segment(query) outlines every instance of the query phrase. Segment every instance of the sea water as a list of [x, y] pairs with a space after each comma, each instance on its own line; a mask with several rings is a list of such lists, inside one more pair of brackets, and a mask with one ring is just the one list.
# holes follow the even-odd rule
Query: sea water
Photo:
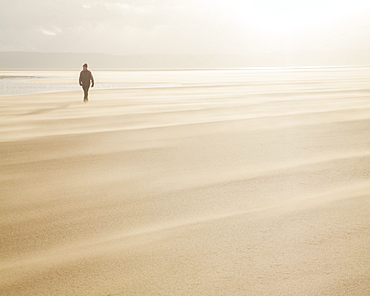
[[[370, 67], [360, 66], [352, 67], [307, 67], [285, 68], [249, 68], [227, 69], [176, 69], [158, 70], [154, 69], [146, 70], [116, 70], [112, 71], [92, 70], [95, 80], [95, 89], [115, 89], [136, 88], [141, 89], [157, 87], [177, 87], [226, 86], [248, 85], [250, 95], [256, 93], [294, 92], [299, 91], [303, 92], [318, 91], [353, 90], [370, 91]], [[78, 81], [80, 71], [0, 71], [0, 96], [72, 91], [81, 91]]]
[[[0, 71], [0, 96], [31, 94], [72, 91], [81, 91], [81, 86], [79, 86], [79, 71], [70, 72], [72, 71]], [[143, 88], [163, 86], [168, 86], [168, 83], [160, 83], [153, 81], [143, 80], [139, 78], [133, 81], [129, 79], [125, 82], [125, 71], [94, 71], [95, 83], [94, 89], [111, 89], [134, 88]]]

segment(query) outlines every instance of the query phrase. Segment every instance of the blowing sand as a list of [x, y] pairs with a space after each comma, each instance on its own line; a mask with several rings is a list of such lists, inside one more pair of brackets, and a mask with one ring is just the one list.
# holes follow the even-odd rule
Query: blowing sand
[[[145, 74], [146, 83], [179, 83], [179, 86], [91, 90], [89, 104], [82, 104], [82, 91], [0, 97], [1, 206], [0, 235], [0, 295], [8, 295], [240, 295], [370, 295], [370, 99], [369, 78], [362, 69], [314, 69], [306, 72], [240, 71], [172, 71]], [[138, 78], [139, 73], [132, 72], [121, 75]], [[105, 75], [94, 72], [97, 82]]]

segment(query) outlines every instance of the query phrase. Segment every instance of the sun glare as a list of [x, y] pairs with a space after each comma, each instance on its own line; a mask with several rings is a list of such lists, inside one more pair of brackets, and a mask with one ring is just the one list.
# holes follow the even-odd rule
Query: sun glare
[[364, 1], [358, 1], [357, 5], [350, 5], [349, 1], [320, 0], [322, 1], [314, 0], [307, 1], [303, 0], [282, 0], [284, 1], [268, 0], [251, 1], [245, 0], [219, 0], [222, 7], [222, 11], [229, 14], [232, 19], [236, 20], [242, 25], [265, 34], [270, 34], [276, 37], [293, 34], [303, 30], [312, 30], [329, 25], [348, 17], [354, 13], [361, 11], [361, 7], [369, 4]]

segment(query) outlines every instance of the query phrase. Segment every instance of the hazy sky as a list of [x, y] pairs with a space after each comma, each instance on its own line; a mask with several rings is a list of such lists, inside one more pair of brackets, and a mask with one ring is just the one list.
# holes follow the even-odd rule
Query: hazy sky
[[0, 51], [12, 51], [75, 52], [94, 52], [116, 54], [133, 54], [150, 53], [154, 54], [231, 53], [243, 54], [284, 50], [333, 50], [370, 49], [370, 0], [364, 0], [195, 0], [80, 0], [0, 0]]

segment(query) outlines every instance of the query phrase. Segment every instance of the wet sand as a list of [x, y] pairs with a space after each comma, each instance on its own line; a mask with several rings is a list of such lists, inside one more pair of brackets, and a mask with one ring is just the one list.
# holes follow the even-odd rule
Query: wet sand
[[311, 84], [297, 81], [295, 85], [260, 85], [241, 80], [240, 73], [225, 74], [222, 70], [216, 84], [203, 83], [169, 87], [152, 87], [143, 89], [91, 90], [89, 104], [82, 104], [82, 91], [0, 97], [1, 206], [0, 211], [0, 295], [307, 295], [370, 295], [370, 90], [341, 80], [336, 76], [324, 85], [317, 74], [311, 73]]

